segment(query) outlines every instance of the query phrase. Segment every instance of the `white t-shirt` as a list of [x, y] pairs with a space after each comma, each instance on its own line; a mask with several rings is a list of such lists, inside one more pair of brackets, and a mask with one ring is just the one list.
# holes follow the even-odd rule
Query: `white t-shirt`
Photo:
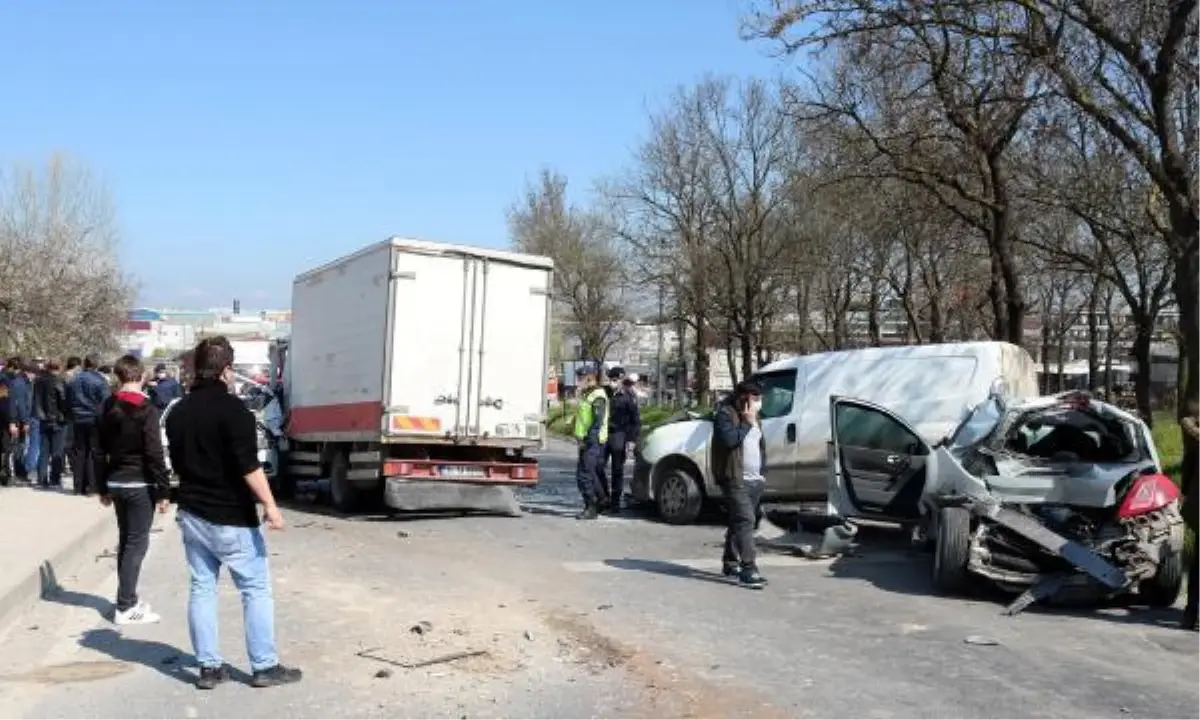
[[743, 467], [743, 479], [748, 482], [760, 482], [764, 480], [762, 472], [762, 457], [760, 444], [762, 436], [760, 427], [756, 426], [750, 429], [742, 443]]

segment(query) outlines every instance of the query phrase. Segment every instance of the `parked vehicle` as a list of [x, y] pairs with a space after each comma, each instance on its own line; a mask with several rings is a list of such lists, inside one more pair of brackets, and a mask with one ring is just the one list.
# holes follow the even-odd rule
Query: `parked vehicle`
[[1177, 487], [1163, 473], [1149, 428], [1137, 417], [1080, 392], [1009, 403], [997, 395], [982, 402], [943, 440], [931, 444], [899, 413], [863, 399], [835, 396], [830, 399], [831, 435], [828, 497], [832, 513], [844, 518], [867, 518], [912, 524], [915, 540], [934, 551], [933, 581], [943, 592], [960, 592], [981, 578], [1011, 591], [1026, 591], [1008, 610], [1016, 613], [1033, 602], [1065, 593], [1106, 596], [1136, 592], [1147, 605], [1166, 607], [1175, 601], [1182, 581], [1184, 529]]
[[[996, 391], [1007, 397], [1036, 396], [1036, 364], [1024, 349], [1002, 342], [969, 343], [873, 348], [807, 355], [780, 360], [759, 370], [752, 378], [764, 388], [762, 426], [767, 448], [765, 501], [825, 502], [827, 489], [827, 445], [830, 439], [829, 398], [835, 394], [861, 397], [909, 417], [929, 443], [941, 438], [959, 422], [966, 411]], [[636, 500], [654, 503], [662, 520], [675, 524], [693, 523], [705, 502], [721, 498], [711, 471], [712, 415], [668, 422], [647, 435], [639, 446], [632, 492]]]
[[393, 238], [297, 276], [293, 286], [292, 333], [287, 342], [274, 344], [270, 377], [286, 419], [280, 487], [286, 495], [297, 480], [328, 478], [329, 498], [338, 510], [351, 511], [366, 501], [404, 510], [476, 507], [475, 498], [496, 497], [502, 489], [512, 503], [511, 486], [532, 486], [538, 482], [538, 466], [530, 451], [541, 447], [545, 415], [553, 264], [547, 257]]

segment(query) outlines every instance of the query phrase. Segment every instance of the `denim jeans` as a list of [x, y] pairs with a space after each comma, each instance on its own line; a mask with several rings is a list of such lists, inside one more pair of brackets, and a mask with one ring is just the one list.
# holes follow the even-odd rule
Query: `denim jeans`
[[216, 525], [181, 510], [177, 513], [191, 578], [188, 608], [189, 631], [194, 651], [199, 665], [206, 668], [217, 668], [224, 665], [219, 648], [217, 582], [221, 566], [226, 565], [242, 598], [246, 646], [252, 671], [266, 670], [278, 664], [274, 627], [274, 606], [265, 541], [259, 528]]
[[38, 463], [41, 452], [41, 422], [36, 418], [31, 418], [28, 425], [23, 466], [27, 474], [34, 472], [39, 467]]
[[60, 424], [48, 423], [41, 426], [41, 446], [36, 466], [38, 481], [40, 485], [61, 485], [64, 466], [65, 445], [67, 426]]

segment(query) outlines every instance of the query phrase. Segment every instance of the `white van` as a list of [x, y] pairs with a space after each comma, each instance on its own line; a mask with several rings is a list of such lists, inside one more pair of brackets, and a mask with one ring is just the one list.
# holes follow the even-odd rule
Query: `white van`
[[[875, 403], [908, 419], [926, 442], [935, 443], [954, 429], [967, 411], [994, 392], [1011, 399], [1037, 396], [1036, 363], [1022, 347], [1002, 342], [972, 342], [966, 343], [872, 348], [808, 355], [784, 359], [763, 367], [751, 378], [763, 386], [762, 426], [767, 448], [765, 500], [775, 502], [825, 502], [827, 491], [827, 445], [830, 441], [830, 396], [849, 396]], [[632, 494], [637, 501], [655, 503], [661, 518], [674, 525], [694, 522], [706, 500], [720, 500], [721, 493], [710, 470], [713, 426], [710, 415], [689, 417], [660, 426], [643, 438], [638, 448]]]

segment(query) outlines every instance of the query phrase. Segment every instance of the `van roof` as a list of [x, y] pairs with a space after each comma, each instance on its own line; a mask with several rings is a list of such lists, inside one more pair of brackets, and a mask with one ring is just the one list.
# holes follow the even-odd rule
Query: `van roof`
[[874, 347], [817, 353], [783, 358], [760, 368], [757, 372], [769, 372], [796, 369], [803, 365], [832, 362], [854, 355], [872, 358], [893, 356], [897, 359], [945, 356], [971, 356], [985, 354], [999, 353], [1004, 346], [1022, 349], [1010, 343], [999, 341], [976, 341], [970, 342]]

